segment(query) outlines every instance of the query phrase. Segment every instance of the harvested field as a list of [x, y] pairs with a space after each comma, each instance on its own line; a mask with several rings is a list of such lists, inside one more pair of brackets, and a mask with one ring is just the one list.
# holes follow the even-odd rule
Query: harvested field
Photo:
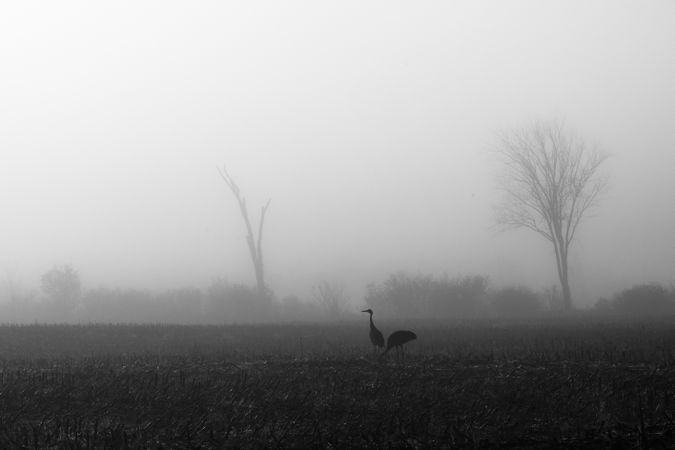
[[282, 447], [478, 447], [511, 446], [522, 447], [581, 446], [660, 447], [675, 443], [675, 392], [674, 327], [667, 321], [634, 323], [603, 322], [587, 320], [509, 323], [461, 322], [450, 324], [413, 323], [419, 339], [409, 344], [405, 360], [378, 361], [369, 344], [365, 324], [225, 326], [202, 327], [157, 325], [5, 326], [0, 328], [0, 446], [4, 448], [209, 448], [263, 446]]

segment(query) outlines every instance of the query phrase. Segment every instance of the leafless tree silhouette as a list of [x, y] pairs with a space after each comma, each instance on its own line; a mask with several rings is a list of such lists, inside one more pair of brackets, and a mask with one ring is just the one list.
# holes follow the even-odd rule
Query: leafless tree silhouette
[[342, 316], [345, 311], [348, 300], [344, 287], [336, 283], [331, 283], [324, 280], [312, 287], [311, 291], [316, 303], [320, 305], [331, 318], [336, 319]]
[[562, 289], [564, 309], [572, 309], [568, 267], [569, 249], [582, 218], [597, 202], [599, 195], [606, 186], [607, 178], [598, 174], [598, 169], [607, 157], [595, 148], [589, 148], [581, 138], [566, 130], [560, 121], [536, 123], [526, 128], [499, 135], [497, 152], [504, 166], [502, 177], [498, 179], [500, 187], [506, 194], [498, 212], [497, 222], [506, 227], [523, 227], [533, 230], [551, 242], [554, 248], [558, 276]]
[[249, 216], [245, 197], [241, 195], [239, 188], [224, 166], [223, 170], [219, 169], [219, 173], [226, 183], [237, 200], [243, 220], [244, 220], [247, 231], [246, 239], [254, 268], [257, 286], [259, 292], [262, 296], [267, 294], [267, 287], [265, 283], [262, 246], [262, 241], [264, 221], [266, 213], [271, 201], [270, 199], [261, 209], [260, 221], [259, 222], [257, 236], [254, 235]]

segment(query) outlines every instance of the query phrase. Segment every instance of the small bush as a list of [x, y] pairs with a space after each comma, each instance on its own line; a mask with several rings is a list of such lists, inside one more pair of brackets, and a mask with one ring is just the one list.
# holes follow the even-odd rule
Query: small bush
[[492, 309], [500, 316], [510, 317], [519, 316], [525, 316], [534, 314], [540, 311], [542, 306], [538, 296], [530, 289], [524, 286], [511, 286], [499, 290], [494, 293], [492, 298], [491, 305]]
[[73, 321], [73, 314], [79, 303], [82, 291], [81, 282], [77, 272], [72, 266], [67, 265], [55, 266], [50, 270], [44, 273], [41, 278], [41, 288], [47, 297], [45, 308], [51, 320], [60, 321]]
[[224, 280], [215, 280], [209, 288], [207, 296], [207, 310], [210, 316], [208, 322], [221, 323], [260, 323], [275, 320], [276, 310], [271, 294], [260, 294], [255, 288], [240, 284], [231, 284]]
[[486, 296], [489, 283], [488, 278], [480, 275], [451, 278], [446, 277], [436, 278], [426, 275], [411, 275], [404, 272], [398, 272], [390, 275], [381, 285], [368, 285], [365, 301], [367, 305], [376, 310], [384, 316], [391, 316], [413, 318], [444, 318], [473, 316], [479, 311]]
[[612, 302], [612, 306], [615, 311], [622, 313], [644, 315], [668, 313], [675, 312], [675, 302], [673, 297], [673, 293], [668, 291], [664, 286], [656, 283], [636, 285], [629, 289], [624, 290], [614, 296]]
[[489, 281], [487, 277], [480, 275], [472, 276], [460, 276], [453, 279], [445, 278], [435, 280], [429, 306], [432, 317], [462, 317], [473, 316], [479, 311], [487, 296]]

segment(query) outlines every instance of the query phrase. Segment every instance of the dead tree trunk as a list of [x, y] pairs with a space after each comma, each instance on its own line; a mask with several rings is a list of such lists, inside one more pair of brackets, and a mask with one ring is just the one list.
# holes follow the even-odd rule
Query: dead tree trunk
[[267, 287], [265, 283], [262, 245], [262, 240], [264, 221], [266, 213], [271, 201], [270, 199], [261, 209], [261, 214], [258, 229], [257, 236], [254, 235], [248, 213], [245, 197], [241, 196], [239, 188], [225, 168], [219, 169], [219, 173], [226, 183], [235, 197], [239, 205], [241, 215], [245, 223], [247, 234], [246, 239], [253, 264], [258, 292], [262, 295], [267, 295]]

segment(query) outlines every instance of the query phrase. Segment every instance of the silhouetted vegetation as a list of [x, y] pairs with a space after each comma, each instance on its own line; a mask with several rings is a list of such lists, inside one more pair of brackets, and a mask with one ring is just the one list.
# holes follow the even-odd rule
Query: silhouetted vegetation
[[497, 220], [505, 227], [526, 228], [536, 232], [551, 242], [554, 251], [558, 276], [561, 285], [564, 310], [572, 310], [572, 304], [568, 265], [569, 250], [576, 234], [577, 228], [589, 209], [595, 206], [599, 195], [606, 186], [606, 177], [599, 174], [598, 169], [607, 158], [595, 148], [589, 148], [581, 137], [565, 129], [564, 125], [557, 121], [536, 123], [526, 128], [502, 134], [498, 144], [498, 154], [503, 164], [503, 175], [498, 179], [505, 196]]
[[113, 289], [102, 287], [87, 292], [83, 299], [83, 315], [86, 321], [101, 323], [105, 322], [112, 323], [147, 323], [158, 322], [154, 319], [165, 311], [155, 303], [155, 297], [151, 292], [131, 289]]
[[542, 305], [539, 296], [530, 289], [525, 286], [514, 286], [500, 289], [492, 294], [491, 299], [491, 309], [498, 315], [504, 317], [524, 316], [536, 314], [541, 311]]
[[160, 323], [193, 324], [254, 323], [340, 320], [357, 314], [350, 310], [346, 293], [340, 286], [324, 281], [316, 286], [309, 301], [295, 296], [288, 296], [278, 300], [270, 290], [262, 294], [257, 288], [242, 284], [230, 283], [223, 279], [216, 279], [205, 289], [186, 287], [156, 292], [149, 290], [99, 287], [83, 291], [76, 271], [69, 266], [57, 266], [42, 277], [44, 296], [36, 291], [24, 291], [13, 287], [10, 297], [0, 302], [0, 323]]
[[[261, 294], [258, 288], [217, 278], [205, 289], [186, 287], [156, 292], [146, 290], [100, 287], [83, 290], [77, 271], [69, 265], [53, 267], [41, 277], [41, 291], [21, 289], [14, 285], [5, 300], [0, 302], [0, 323], [155, 323], [200, 324], [256, 323], [348, 320], [357, 318], [365, 304], [375, 310], [379, 319], [432, 318], [438, 320], [461, 318], [494, 317], [513, 318], [556, 314], [562, 311], [559, 290], [551, 288], [537, 292], [526, 286], [491, 287], [488, 277], [481, 275], [449, 277], [396, 272], [389, 275], [382, 283], [368, 285], [363, 302], [351, 302], [342, 286], [325, 280], [315, 285], [306, 299], [293, 295], [278, 299], [270, 289]], [[654, 314], [675, 314], [675, 289], [652, 283], [637, 285], [619, 292], [609, 299], [599, 299], [589, 313], [634, 316]]]
[[243, 323], [258, 322], [268, 322], [276, 319], [275, 315], [273, 299], [271, 295], [268, 291], [263, 292], [242, 284], [231, 284], [223, 280], [217, 280], [212, 283], [208, 290], [208, 313], [214, 317], [218, 317], [221, 321], [226, 323], [239, 322]]
[[427, 275], [411, 275], [404, 272], [392, 273], [382, 284], [372, 284], [368, 286], [365, 298], [366, 304], [384, 316], [420, 318], [429, 317], [467, 317], [477, 315], [483, 306], [487, 297], [489, 283], [486, 277], [478, 275], [452, 278], [446, 277], [435, 278]]
[[335, 283], [331, 283], [325, 280], [312, 287], [312, 294], [314, 302], [322, 307], [326, 314], [335, 319], [339, 319], [346, 312], [345, 310], [348, 306], [348, 299], [343, 287]]
[[614, 296], [609, 306], [614, 311], [619, 313], [640, 315], [661, 314], [670, 314], [675, 313], [675, 292], [667, 290], [664, 286], [654, 283], [649, 284], [640, 284], [622, 291]]
[[81, 295], [81, 282], [77, 272], [71, 265], [56, 266], [41, 276], [41, 289], [46, 294], [47, 298], [46, 306], [49, 310], [49, 314], [57, 321], [68, 321], [72, 319], [71, 315], [77, 306]]
[[474, 275], [472, 276], [460, 276], [453, 279], [446, 277], [437, 280], [433, 283], [429, 307], [429, 311], [433, 316], [440, 317], [461, 317], [474, 316], [480, 313], [488, 297], [489, 281], [487, 277], [480, 275]]
[[219, 173], [235, 197], [239, 206], [240, 212], [247, 231], [246, 241], [254, 268], [259, 297], [265, 297], [268, 293], [268, 287], [265, 281], [262, 245], [263, 229], [265, 216], [270, 204], [271, 200], [268, 200], [261, 210], [257, 233], [254, 233], [249, 216], [246, 198], [242, 195], [239, 187], [230, 175], [225, 166]]

